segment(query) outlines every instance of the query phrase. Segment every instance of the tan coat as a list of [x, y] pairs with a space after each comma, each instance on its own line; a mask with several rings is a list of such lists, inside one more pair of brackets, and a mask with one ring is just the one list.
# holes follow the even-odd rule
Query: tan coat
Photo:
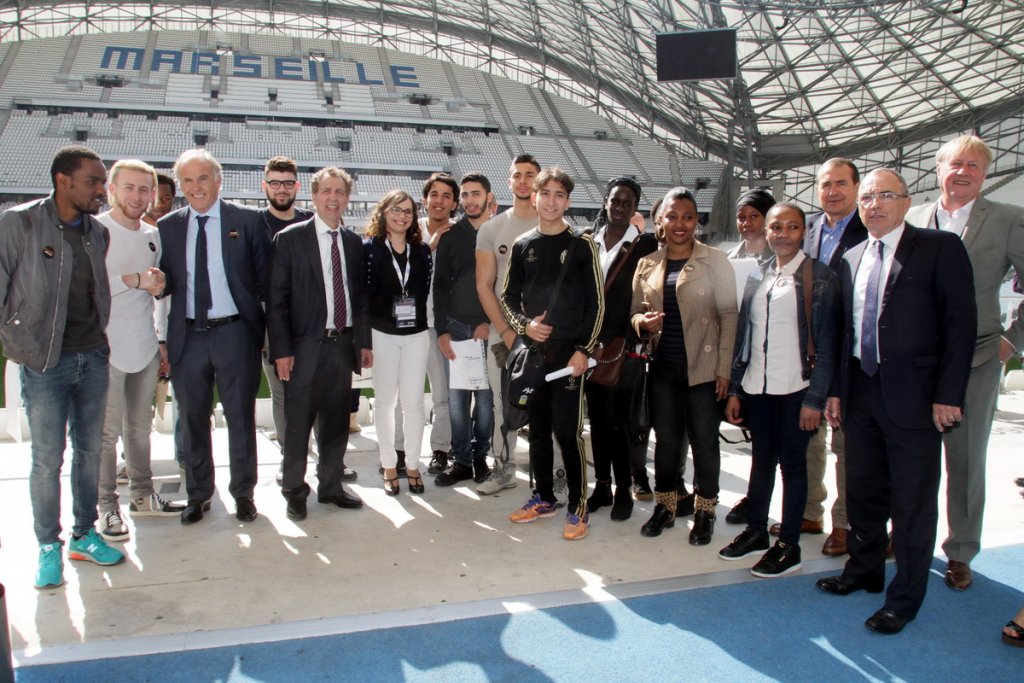
[[[738, 316], [735, 277], [733, 269], [724, 252], [696, 241], [692, 254], [678, 280], [675, 293], [683, 324], [689, 382], [691, 386], [713, 381], [718, 377], [729, 378]], [[664, 286], [666, 270], [667, 251], [665, 247], [640, 260], [634, 274], [631, 313], [631, 323], [639, 334], [644, 334], [638, 326], [644, 312], [664, 312]], [[652, 344], [655, 349], [661, 333], [653, 335]]]

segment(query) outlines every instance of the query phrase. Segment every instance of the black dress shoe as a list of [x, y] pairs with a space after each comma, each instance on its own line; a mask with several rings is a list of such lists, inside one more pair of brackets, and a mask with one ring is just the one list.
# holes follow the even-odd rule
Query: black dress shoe
[[816, 582], [816, 587], [821, 591], [841, 596], [845, 596], [860, 590], [864, 590], [869, 593], [881, 593], [884, 589], [884, 582], [872, 583], [849, 578], [843, 575], [840, 575], [821, 579]]
[[358, 473], [355, 471], [345, 467], [342, 475], [341, 480], [348, 483], [356, 481], [358, 477]]
[[322, 504], [333, 504], [343, 508], [351, 509], [362, 508], [363, 502], [359, 497], [342, 489], [339, 493], [328, 496], [318, 496], [318, 502]]
[[913, 620], [912, 616], [901, 615], [888, 608], [881, 608], [865, 621], [865, 625], [871, 630], [883, 634], [896, 634], [902, 631], [906, 624]]
[[196, 523], [203, 519], [203, 513], [210, 511], [210, 500], [193, 500], [191, 499], [187, 501], [185, 509], [181, 512], [181, 523], [185, 525]]
[[258, 515], [256, 507], [251, 497], [240, 497], [235, 499], [236, 505], [236, 518], [240, 521], [247, 522], [254, 521]]
[[310, 486], [304, 483], [300, 489], [285, 492], [281, 491], [287, 501], [286, 513], [288, 518], [294, 521], [300, 521], [306, 519], [307, 515], [307, 498], [310, 492]]

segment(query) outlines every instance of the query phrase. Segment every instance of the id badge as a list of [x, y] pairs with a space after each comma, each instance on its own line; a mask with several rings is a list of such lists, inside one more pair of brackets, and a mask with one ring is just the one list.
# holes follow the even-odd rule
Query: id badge
[[394, 298], [393, 311], [396, 329], [404, 329], [416, 326], [416, 301], [414, 297], [404, 296]]

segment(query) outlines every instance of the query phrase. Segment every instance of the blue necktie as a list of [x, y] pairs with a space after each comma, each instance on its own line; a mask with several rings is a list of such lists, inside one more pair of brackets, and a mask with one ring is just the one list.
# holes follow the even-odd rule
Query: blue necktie
[[195, 250], [194, 295], [194, 305], [195, 325], [196, 329], [203, 330], [207, 329], [207, 323], [209, 310], [212, 306], [212, 296], [210, 286], [207, 252], [207, 243], [205, 225], [210, 217], [199, 215], [197, 219], [198, 227]]
[[883, 269], [884, 245], [881, 241], [877, 241], [878, 253], [868, 277], [861, 329], [861, 346], [860, 353], [862, 370], [870, 377], [874, 377], [878, 370], [877, 327], [879, 293], [881, 286], [881, 277]]

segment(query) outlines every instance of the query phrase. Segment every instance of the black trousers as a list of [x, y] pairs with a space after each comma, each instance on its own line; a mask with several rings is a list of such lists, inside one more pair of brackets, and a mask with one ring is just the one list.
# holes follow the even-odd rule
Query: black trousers
[[620, 385], [610, 387], [587, 382], [585, 386], [585, 392], [590, 423], [591, 442], [596, 480], [602, 481], [610, 480], [614, 470], [615, 486], [629, 487], [632, 481], [631, 462], [631, 447], [628, 421], [633, 387]]
[[207, 500], [213, 497], [215, 488], [210, 419], [215, 386], [223, 408], [228, 430], [230, 473], [229, 493], [234, 497], [252, 497], [257, 481], [257, 453], [255, 431], [255, 400], [260, 381], [261, 365], [260, 352], [242, 320], [200, 331], [186, 325], [184, 354], [172, 371], [173, 383], [183, 423], [183, 441], [187, 496], [191, 500]]
[[306, 339], [298, 341], [295, 347], [295, 361], [290, 380], [285, 383], [285, 411], [287, 422], [287, 431], [285, 441], [282, 491], [287, 498], [292, 493], [304, 495], [308, 445], [311, 432], [315, 423], [319, 454], [318, 475], [318, 496], [334, 496], [341, 492], [344, 461], [349, 435], [350, 394], [353, 368], [353, 339], [350, 327], [338, 337], [327, 339]]
[[872, 379], [856, 368], [852, 373], [848, 404], [845, 408], [847, 510], [851, 527], [847, 543], [850, 557], [844, 569], [844, 575], [855, 580], [883, 582], [887, 538], [886, 521], [892, 518], [897, 572], [886, 592], [885, 607], [901, 615], [915, 616], [924, 598], [935, 544], [938, 515], [938, 495], [941, 465], [941, 435], [936, 429], [911, 429], [896, 427], [888, 417], [878, 374]]
[[[528, 405], [529, 423], [529, 456], [537, 492], [544, 501], [554, 503], [553, 450], [552, 434], [557, 439], [562, 452], [568, 491], [568, 510], [582, 517], [586, 512], [587, 472], [585, 458], [585, 449], [582, 437], [584, 378], [571, 376], [545, 383], [534, 392]], [[546, 372], [551, 372], [565, 367], [574, 350], [571, 343], [549, 342], [544, 349]]]

